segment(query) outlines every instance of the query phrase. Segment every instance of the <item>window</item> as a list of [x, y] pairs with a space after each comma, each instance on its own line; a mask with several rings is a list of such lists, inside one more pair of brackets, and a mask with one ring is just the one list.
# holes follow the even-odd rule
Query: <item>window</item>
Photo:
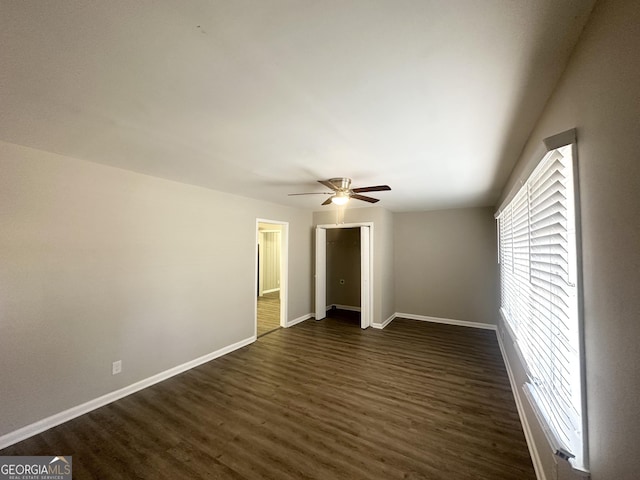
[[527, 179], [497, 214], [498, 224], [501, 295], [501, 314], [513, 338], [528, 375], [524, 390], [545, 430], [548, 439], [558, 455], [571, 460], [576, 468], [585, 469], [583, 401], [583, 384], [582, 380], [579, 287], [574, 181], [573, 142], [549, 151]]

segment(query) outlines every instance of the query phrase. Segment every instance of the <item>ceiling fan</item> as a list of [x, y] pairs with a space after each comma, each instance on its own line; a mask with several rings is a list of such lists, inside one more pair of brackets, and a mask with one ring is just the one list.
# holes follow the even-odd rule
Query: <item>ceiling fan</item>
[[355, 188], [351, 188], [351, 178], [333, 178], [326, 180], [318, 180], [318, 182], [332, 190], [331, 192], [321, 192], [299, 193], [289, 194], [289, 196], [304, 195], [312, 195], [316, 194], [323, 195], [333, 195], [321, 204], [328, 205], [332, 203], [339, 205], [344, 205], [351, 198], [371, 203], [375, 203], [380, 200], [367, 196], [361, 195], [359, 193], [381, 191], [388, 191], [392, 189], [389, 186], [383, 185]]

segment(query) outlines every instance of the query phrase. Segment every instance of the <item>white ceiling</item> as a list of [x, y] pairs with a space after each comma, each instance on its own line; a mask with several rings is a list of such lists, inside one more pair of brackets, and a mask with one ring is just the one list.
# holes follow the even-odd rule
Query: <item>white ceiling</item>
[[325, 190], [314, 180], [340, 176], [353, 177], [355, 187], [389, 183], [393, 191], [378, 193], [379, 205], [396, 212], [494, 204], [545, 102], [554, 87], [592, 7], [594, 0], [302, 0], [292, 1], [58, 0], [50, 2], [0, 0], [0, 140], [157, 176], [293, 206], [318, 209], [325, 196], [287, 197], [287, 193]]

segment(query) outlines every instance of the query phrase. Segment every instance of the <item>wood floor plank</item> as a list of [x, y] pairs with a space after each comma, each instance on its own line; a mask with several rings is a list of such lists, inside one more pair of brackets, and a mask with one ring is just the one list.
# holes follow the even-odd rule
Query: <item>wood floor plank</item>
[[307, 322], [260, 337], [257, 342], [1, 451], [2, 455], [73, 454], [74, 479], [159, 478], [279, 479], [324, 479], [535, 480], [535, 476], [494, 332], [396, 318], [384, 331], [359, 329], [359, 320], [347, 312], [330, 312], [333, 318]]

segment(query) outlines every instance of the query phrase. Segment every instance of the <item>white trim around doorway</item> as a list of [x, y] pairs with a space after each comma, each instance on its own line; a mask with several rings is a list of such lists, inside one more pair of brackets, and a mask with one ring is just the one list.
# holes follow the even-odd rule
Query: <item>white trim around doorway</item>
[[[289, 239], [289, 222], [259, 218], [256, 218], [255, 229], [255, 246], [259, 241], [259, 228], [260, 224], [264, 224], [281, 225], [280, 243], [280, 283], [279, 287], [280, 293], [280, 326], [285, 328], [291, 326], [287, 323], [288, 313], [288, 261], [289, 251], [288, 247]], [[256, 287], [259, 281], [258, 274], [258, 249], [254, 247], [255, 263], [254, 285], [253, 289], [254, 295], [254, 335], [257, 336], [257, 302]]]
[[[368, 227], [369, 235], [369, 260], [368, 279], [361, 276], [361, 296], [368, 305], [368, 309], [361, 307], [361, 328], [366, 328], [374, 326], [374, 246], [374, 222], [357, 222], [359, 223], [328, 224], [316, 225], [315, 229], [326, 229], [357, 228]], [[316, 246], [316, 270], [315, 274], [316, 288], [316, 319], [318, 319], [318, 312], [326, 312], [326, 305], [317, 305], [317, 298], [324, 298], [324, 303], [326, 303], [326, 254], [324, 256], [324, 266], [323, 275], [325, 284], [324, 288], [318, 281], [319, 260], [318, 253], [318, 249]], [[363, 296], [362, 291], [368, 290], [368, 295]], [[321, 294], [318, 295], [319, 290], [322, 290]], [[324, 318], [324, 314], [319, 318]], [[323, 291], [325, 295], [321, 295]]]

